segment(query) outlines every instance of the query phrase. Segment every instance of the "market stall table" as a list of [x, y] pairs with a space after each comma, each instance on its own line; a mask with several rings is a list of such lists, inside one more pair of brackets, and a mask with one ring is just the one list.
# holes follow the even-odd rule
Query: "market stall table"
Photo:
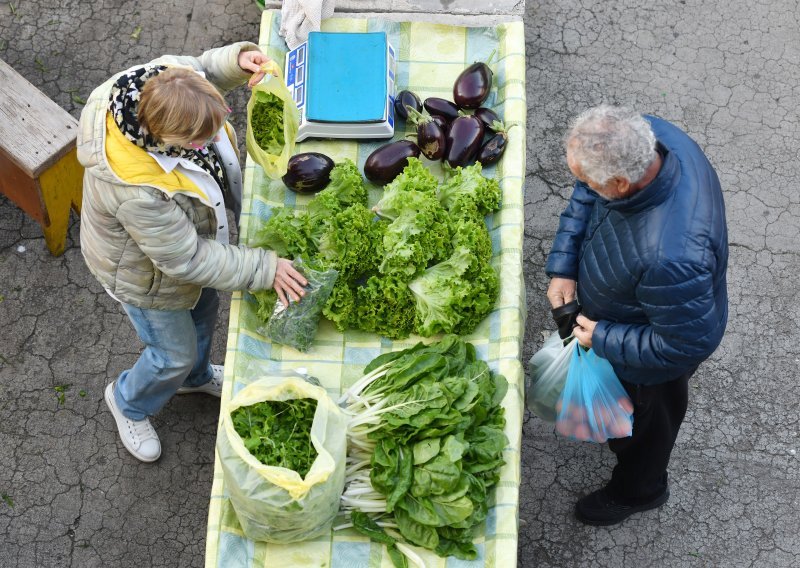
[[[465, 339], [474, 344], [480, 357], [509, 380], [509, 390], [504, 400], [508, 441], [500, 482], [493, 493], [490, 512], [475, 541], [480, 556], [472, 562], [440, 557], [426, 550], [421, 553], [428, 567], [516, 567], [521, 424], [523, 408], [523, 370], [520, 359], [526, 309], [522, 264], [524, 219], [525, 127], [526, 112], [524, 35], [522, 21], [503, 22], [486, 27], [465, 27], [414, 21], [394, 21], [383, 15], [379, 18], [334, 18], [323, 22], [322, 31], [386, 31], [397, 53], [397, 88], [414, 90], [421, 98], [436, 96], [451, 99], [453, 81], [470, 64], [493, 56], [494, 85], [489, 99], [484, 103], [503, 117], [507, 125], [520, 125], [511, 131], [508, 149], [498, 165], [484, 170], [485, 175], [498, 178], [502, 191], [502, 209], [486, 219], [493, 243], [493, 265], [500, 275], [501, 291], [494, 311]], [[398, 342], [355, 330], [340, 333], [324, 319], [312, 347], [306, 354], [268, 341], [255, 330], [261, 325], [255, 314], [255, 302], [249, 294], [236, 293], [232, 298], [222, 406], [255, 376], [256, 369], [264, 374], [303, 367], [320, 382], [335, 399], [360, 377], [365, 364], [382, 353], [407, 348], [421, 340], [416, 336]], [[392, 566], [382, 546], [350, 529], [331, 532], [309, 541], [285, 545], [254, 542], [244, 537], [227, 494], [217, 454], [207, 528], [206, 565], [225, 568], [265, 566], [278, 568], [317, 567], [343, 568]], [[245, 192], [239, 240], [246, 245], [276, 206], [304, 207], [310, 198], [287, 191], [280, 181], [271, 181], [249, 157], [245, 171]], [[315, 151], [325, 153], [337, 162], [349, 157], [362, 169], [366, 157], [384, 141], [306, 141], [296, 147], [297, 152]], [[264, 51], [282, 65], [287, 46], [279, 36], [279, 12], [268, 10], [263, 13], [259, 43]], [[399, 122], [394, 139], [402, 138], [413, 129]], [[377, 201], [381, 188], [369, 185], [371, 202]], [[425, 161], [435, 174], [441, 176], [440, 165]]]

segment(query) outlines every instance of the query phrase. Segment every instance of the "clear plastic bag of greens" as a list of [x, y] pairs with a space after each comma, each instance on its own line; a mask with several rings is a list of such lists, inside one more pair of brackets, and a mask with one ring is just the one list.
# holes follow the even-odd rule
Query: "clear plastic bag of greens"
[[290, 300], [288, 307], [278, 300], [275, 304], [274, 311], [265, 325], [257, 330], [275, 343], [291, 346], [300, 351], [306, 351], [311, 345], [317, 332], [322, 311], [330, 296], [339, 273], [334, 269], [317, 270], [304, 263], [301, 259], [295, 259], [294, 266], [309, 281], [305, 289], [305, 294], [298, 303]]
[[[217, 446], [227, 492], [245, 536], [251, 540], [278, 543], [288, 543], [306, 540], [329, 530], [338, 510], [345, 479], [347, 417], [322, 387], [313, 384], [302, 375], [265, 372], [223, 404]], [[315, 407], [309, 429], [307, 419], [302, 421], [304, 432], [298, 432], [295, 415], [288, 412], [281, 414], [287, 422], [282, 428], [291, 434], [280, 433], [281, 424], [270, 433], [265, 432], [265, 411], [258, 409], [261, 403], [300, 404], [301, 410]], [[304, 476], [290, 468], [265, 464], [248, 449], [248, 444], [263, 460], [263, 452], [257, 448], [259, 439], [272, 447], [274, 456], [290, 453], [304, 458], [307, 451], [313, 460]], [[303, 434], [305, 448], [295, 445], [287, 449], [287, 439]], [[274, 420], [281, 419], [277, 412]]]
[[297, 107], [280, 73], [276, 71], [277, 75], [267, 74], [261, 82], [253, 87], [247, 107], [246, 147], [249, 154], [263, 169], [267, 176], [273, 179], [279, 179], [286, 173], [289, 159], [293, 154], [299, 126], [299, 116]]

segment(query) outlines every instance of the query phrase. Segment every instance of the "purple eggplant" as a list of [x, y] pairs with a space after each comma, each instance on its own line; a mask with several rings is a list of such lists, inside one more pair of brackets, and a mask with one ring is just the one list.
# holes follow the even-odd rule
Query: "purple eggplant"
[[480, 149], [475, 160], [479, 162], [484, 166], [488, 166], [494, 164], [499, 161], [506, 149], [508, 142], [508, 130], [500, 120], [493, 122], [492, 128], [495, 132]]
[[406, 140], [400, 140], [381, 146], [371, 153], [365, 162], [364, 171], [366, 177], [375, 184], [384, 185], [392, 181], [408, 164], [408, 157], [419, 158], [421, 149], [413, 142]]
[[450, 126], [450, 122], [443, 117], [438, 115], [431, 115], [434, 122], [436, 122], [440, 127], [445, 135], [445, 137]]
[[496, 132], [494, 125], [495, 122], [502, 123], [500, 117], [492, 110], [485, 107], [480, 107], [475, 110], [473, 114], [480, 119], [483, 123], [486, 129], [492, 132]]
[[408, 119], [408, 115], [406, 107], [410, 106], [417, 111], [422, 110], [422, 104], [418, 96], [410, 90], [404, 90], [399, 92], [395, 98], [394, 103], [395, 115], [404, 121]]
[[477, 154], [483, 139], [485, 129], [483, 124], [479, 119], [472, 115], [462, 115], [455, 119], [451, 124], [447, 136], [447, 150], [445, 156], [445, 161], [452, 167], [465, 166], [473, 162]]
[[407, 106], [409, 121], [417, 126], [417, 143], [423, 155], [430, 160], [439, 160], [443, 158], [446, 150], [446, 136], [444, 131], [439, 124], [432, 116], [427, 113], [421, 113]]
[[430, 97], [424, 100], [423, 105], [430, 115], [441, 116], [449, 122], [453, 121], [459, 116], [458, 111], [458, 107], [453, 102], [440, 98], [434, 97]]
[[453, 99], [460, 108], [473, 109], [477, 109], [489, 96], [492, 84], [493, 72], [486, 63], [481, 62], [477, 62], [464, 69], [454, 83], [453, 92]]
[[282, 178], [283, 182], [289, 189], [302, 194], [314, 193], [326, 187], [330, 181], [330, 173], [334, 166], [333, 160], [324, 154], [312, 152], [293, 155], [288, 162], [286, 174]]

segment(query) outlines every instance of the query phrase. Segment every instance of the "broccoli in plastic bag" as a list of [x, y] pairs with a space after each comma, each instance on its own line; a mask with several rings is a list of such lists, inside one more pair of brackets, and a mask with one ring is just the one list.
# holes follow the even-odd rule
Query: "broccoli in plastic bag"
[[315, 337], [322, 311], [332, 291], [339, 272], [333, 269], [323, 270], [315, 270], [299, 259], [295, 259], [294, 265], [297, 270], [302, 273], [308, 282], [305, 288], [306, 294], [299, 302], [290, 301], [287, 307], [281, 301], [276, 302], [274, 310], [264, 327], [257, 330], [274, 342], [290, 346], [301, 351], [305, 351], [309, 348]]

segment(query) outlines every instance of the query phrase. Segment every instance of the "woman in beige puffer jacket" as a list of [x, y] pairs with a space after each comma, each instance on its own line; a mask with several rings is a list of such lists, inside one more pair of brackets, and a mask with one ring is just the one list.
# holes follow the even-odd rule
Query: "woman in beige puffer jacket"
[[300, 298], [306, 281], [287, 259], [280, 259], [273, 251], [229, 245], [225, 202], [237, 212], [241, 202], [241, 178], [235, 136], [226, 119], [230, 111], [221, 94], [249, 80], [253, 84], [263, 77], [262, 67], [270, 61], [253, 43], [243, 42], [205, 52], [199, 58], [166, 56], [116, 75], [93, 91], [81, 115], [77, 154], [85, 169], [81, 225], [81, 249], [88, 267], [112, 297], [120, 301], [145, 346], [137, 362], [106, 387], [105, 397], [126, 448], [141, 461], [155, 461], [160, 455], [160, 442], [148, 419], [176, 393], [204, 392], [220, 397], [223, 367], [209, 364], [210, 347], [218, 305], [218, 291], [275, 289], [281, 301]]

